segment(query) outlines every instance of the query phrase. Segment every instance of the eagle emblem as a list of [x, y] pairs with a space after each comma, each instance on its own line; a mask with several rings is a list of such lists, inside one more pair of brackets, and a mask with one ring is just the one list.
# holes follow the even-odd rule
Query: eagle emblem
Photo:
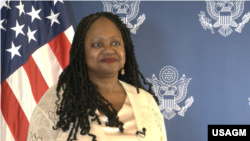
[[249, 21], [250, 17], [250, 12], [246, 13], [242, 18], [242, 22], [238, 24], [234, 21], [242, 15], [244, 8], [244, 0], [206, 0], [207, 7], [207, 11], [210, 16], [211, 17], [217, 21], [213, 24], [211, 24], [211, 19], [205, 17], [205, 12], [203, 12], [201, 11], [199, 15], [198, 13], [199, 19], [199, 20], [204, 29], [210, 29], [213, 34], [214, 34], [214, 32], [213, 28], [219, 28], [218, 32], [223, 36], [226, 37], [230, 35], [233, 31], [232, 27], [235, 27], [235, 31], [239, 33], [241, 33], [241, 31], [245, 24]]
[[102, 2], [104, 6], [104, 11], [106, 12], [110, 12], [119, 15], [121, 19], [127, 26], [127, 27], [131, 29], [130, 32], [136, 34], [136, 32], [139, 27], [144, 21], [146, 18], [145, 14], [144, 13], [137, 18], [137, 23], [133, 25], [131, 22], [131, 21], [135, 19], [138, 14], [139, 10], [139, 6], [140, 0], [102, 0]]
[[189, 97], [185, 102], [185, 104], [182, 108], [177, 104], [184, 100], [187, 94], [187, 87], [191, 79], [191, 78], [186, 79], [186, 77], [184, 73], [181, 78], [178, 81], [178, 72], [174, 67], [170, 66], [165, 66], [165, 67], [161, 69], [159, 76], [160, 80], [158, 80], [154, 73], [151, 79], [147, 78], [148, 81], [153, 84], [153, 89], [155, 93], [159, 100], [159, 108], [161, 111], [164, 117], [169, 120], [173, 118], [176, 114], [174, 110], [179, 111], [178, 114], [182, 116], [184, 116], [184, 115], [187, 110], [187, 108], [191, 106], [193, 102], [194, 101], [193, 96]]

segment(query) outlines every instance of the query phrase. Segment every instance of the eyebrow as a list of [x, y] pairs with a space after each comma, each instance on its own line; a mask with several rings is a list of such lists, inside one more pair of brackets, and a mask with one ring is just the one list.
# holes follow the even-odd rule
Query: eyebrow
[[[90, 40], [92, 40], [97, 38], [100, 39], [104, 40], [104, 38], [102, 37], [95, 37]], [[116, 38], [120, 38], [117, 36], [112, 36], [108, 39]]]

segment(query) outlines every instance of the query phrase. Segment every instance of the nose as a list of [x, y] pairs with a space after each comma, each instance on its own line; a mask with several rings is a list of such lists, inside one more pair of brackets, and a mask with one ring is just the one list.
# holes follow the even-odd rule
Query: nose
[[115, 52], [114, 48], [110, 45], [106, 45], [103, 50], [102, 53], [106, 55], [110, 55], [115, 53]]

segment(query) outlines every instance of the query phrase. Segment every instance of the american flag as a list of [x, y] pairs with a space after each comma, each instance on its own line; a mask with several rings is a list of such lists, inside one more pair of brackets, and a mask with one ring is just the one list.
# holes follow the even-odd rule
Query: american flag
[[67, 17], [66, 9], [62, 0], [56, 0], [52, 1], [2, 1], [1, 4], [1, 67], [1, 94], [0, 131], [0, 141], [25, 141], [27, 137], [30, 118], [33, 110], [47, 89], [58, 81], [58, 77], [69, 62], [69, 50], [73, 40], [74, 30]]

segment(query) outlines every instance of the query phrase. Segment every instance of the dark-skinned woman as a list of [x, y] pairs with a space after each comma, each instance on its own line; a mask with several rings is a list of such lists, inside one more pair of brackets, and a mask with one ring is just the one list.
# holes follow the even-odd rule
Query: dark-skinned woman
[[[46, 93], [40, 101], [34, 111], [30, 123], [29, 132], [27, 141], [39, 140], [46, 141], [68, 141], [72, 140], [85, 141], [167, 141], [164, 120], [158, 107], [158, 100], [151, 88], [151, 84], [146, 82], [145, 79], [138, 69], [138, 65], [134, 53], [134, 47], [130, 35], [130, 31], [117, 15], [105, 12], [100, 13], [92, 14], [82, 19], [77, 28], [73, 41], [70, 53], [70, 63], [62, 73], [59, 78], [58, 84], [51, 87]], [[144, 89], [141, 79], [145, 85], [149, 85], [149, 90]]]

